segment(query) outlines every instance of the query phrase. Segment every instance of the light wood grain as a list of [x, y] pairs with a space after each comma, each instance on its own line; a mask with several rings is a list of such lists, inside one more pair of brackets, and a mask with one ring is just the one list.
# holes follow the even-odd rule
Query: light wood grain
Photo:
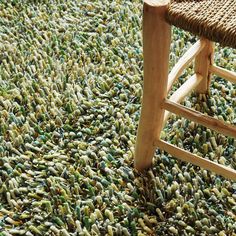
[[[146, 3], [149, 1], [145, 1], [143, 12], [144, 13], [143, 26], [143, 42], [144, 64], [144, 84], [141, 114], [138, 128], [136, 144], [134, 165], [137, 170], [143, 170], [150, 167], [156, 147], [155, 143], [159, 137], [162, 126], [162, 123], [164, 115], [164, 111], [161, 107], [161, 104], [166, 96], [168, 73], [168, 67], [170, 43], [170, 25], [165, 20], [165, 14], [167, 9], [167, 5], [155, 5], [155, 7]], [[154, 1], [157, 3], [163, 1]]]
[[[202, 76], [198, 74], [195, 74], [189, 78], [180, 88], [175, 91], [173, 95], [169, 98], [170, 101], [178, 103], [182, 101], [191, 91], [195, 89], [202, 80], [203, 78]], [[163, 128], [171, 113], [169, 111], [165, 111], [165, 113], [163, 123]]]
[[156, 7], [162, 6], [165, 6], [171, 1], [169, 0], [144, 0], [144, 4], [148, 4], [146, 5]]
[[158, 147], [163, 150], [167, 152], [173, 156], [181, 160], [186, 162], [191, 163], [200, 167], [214, 172], [228, 179], [235, 180], [236, 180], [236, 170], [233, 169], [217, 163], [206, 159], [179, 148], [162, 140], [158, 140], [157, 143]]
[[230, 71], [220, 67], [213, 65], [212, 64], [209, 68], [210, 72], [211, 72], [216, 75], [220, 77], [224, 78], [233, 83], [236, 83], [236, 72]]
[[170, 73], [168, 77], [168, 82], [167, 91], [169, 92], [174, 82], [179, 78], [183, 71], [183, 70], [187, 68], [188, 66], [198, 54], [202, 51], [206, 44], [205, 41], [207, 40], [199, 40], [181, 57], [174, 67]]
[[236, 138], [236, 126], [230, 125], [226, 123], [215, 118], [209, 116], [202, 113], [189, 108], [183, 106], [177, 103], [169, 101], [170, 100], [165, 100], [163, 104], [163, 108], [182, 117], [184, 117], [193, 121], [209, 128], [227, 136], [231, 137]]
[[194, 67], [195, 73], [200, 73], [203, 77], [203, 79], [196, 89], [196, 92], [199, 93], [209, 93], [209, 89], [211, 77], [211, 74], [209, 70], [209, 66], [214, 63], [213, 62], [214, 48], [214, 43], [206, 39], [201, 38], [200, 41], [205, 43], [205, 45], [203, 49], [196, 57], [195, 60], [195, 69]]

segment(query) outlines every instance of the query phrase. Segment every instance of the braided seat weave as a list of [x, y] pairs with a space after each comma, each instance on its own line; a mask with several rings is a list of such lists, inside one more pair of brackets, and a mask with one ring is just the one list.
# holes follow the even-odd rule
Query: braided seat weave
[[199, 36], [204, 37], [210, 40], [215, 42], [219, 42], [223, 46], [228, 46], [236, 48], [236, 0], [172, 0], [168, 8], [167, 16], [167, 20], [169, 23]]

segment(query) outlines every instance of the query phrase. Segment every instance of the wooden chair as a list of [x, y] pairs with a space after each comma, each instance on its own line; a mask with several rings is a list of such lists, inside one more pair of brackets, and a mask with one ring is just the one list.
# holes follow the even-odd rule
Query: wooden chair
[[[236, 126], [230, 125], [226, 123], [179, 104], [182, 99], [194, 89], [199, 93], [206, 93], [209, 89], [211, 74], [215, 74], [232, 82], [236, 82], [236, 73], [232, 71], [228, 71], [213, 64], [214, 42], [219, 42], [221, 46], [228, 46], [236, 48], [236, 0], [174, 0], [170, 2], [167, 0], [145, 0], [143, 10], [143, 42], [144, 64], [144, 85], [141, 115], [138, 128], [135, 152], [135, 169], [141, 171], [151, 166], [153, 156], [156, 148], [158, 147], [175, 157], [203, 168], [212, 171], [229, 179], [236, 180], [236, 170], [209, 160], [189, 152], [160, 139], [160, 133], [171, 112], [205, 126], [224, 135], [236, 138]], [[200, 36], [200, 40], [191, 47], [177, 63], [168, 76], [168, 66], [171, 32], [171, 24]], [[195, 60], [195, 74], [191, 77], [167, 100], [167, 94], [170, 90], [172, 85], [194, 58]]]

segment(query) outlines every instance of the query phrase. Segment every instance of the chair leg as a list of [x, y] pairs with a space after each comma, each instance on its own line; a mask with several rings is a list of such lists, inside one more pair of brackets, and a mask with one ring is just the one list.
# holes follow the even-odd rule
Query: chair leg
[[164, 115], [164, 111], [161, 107], [161, 104], [166, 96], [167, 92], [168, 72], [168, 67], [170, 43], [170, 34], [171, 36], [170, 26], [164, 19], [168, 1], [158, 0], [155, 1], [151, 0], [145, 0], [144, 2], [143, 15], [143, 42], [144, 64], [144, 84], [142, 106], [141, 111], [141, 115], [138, 128], [136, 144], [134, 165], [137, 170], [141, 171], [151, 166], [152, 160], [156, 147], [157, 140], [159, 140]]
[[195, 61], [195, 72], [200, 74], [203, 76], [203, 80], [200, 83], [196, 89], [196, 92], [199, 93], [209, 93], [209, 89], [211, 78], [211, 74], [209, 70], [210, 64], [211, 66], [213, 62], [214, 50], [214, 43], [208, 40], [204, 39], [206, 41], [206, 45], [200, 53], [196, 56]]

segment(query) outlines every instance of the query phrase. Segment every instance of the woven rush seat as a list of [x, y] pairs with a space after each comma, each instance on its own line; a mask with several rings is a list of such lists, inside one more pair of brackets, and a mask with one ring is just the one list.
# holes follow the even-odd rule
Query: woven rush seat
[[231, 47], [236, 48], [236, 0], [172, 0], [168, 8], [167, 15], [167, 20], [169, 23], [199, 36], [204, 37], [212, 41], [219, 42], [223, 46], [227, 46]]

